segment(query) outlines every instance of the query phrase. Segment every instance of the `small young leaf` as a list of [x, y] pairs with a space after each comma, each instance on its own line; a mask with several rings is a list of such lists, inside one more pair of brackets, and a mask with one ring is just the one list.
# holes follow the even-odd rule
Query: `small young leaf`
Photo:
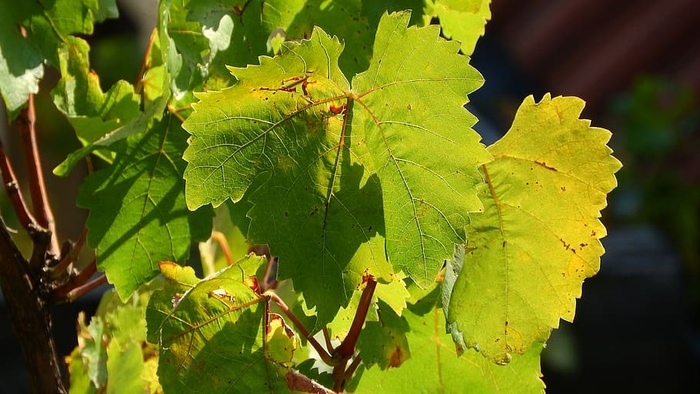
[[43, 76], [43, 57], [39, 49], [28, 40], [23, 38], [17, 26], [21, 23], [25, 13], [30, 12], [24, 8], [35, 6], [33, 2], [19, 2], [1, 1], [0, 6], [0, 90], [10, 119], [14, 118], [27, 101], [30, 94], [37, 93], [39, 88], [39, 81]]
[[[134, 93], [134, 87], [125, 81], [119, 81], [105, 93], [102, 92], [98, 76], [90, 69], [89, 56], [89, 48], [87, 42], [77, 37], [69, 37], [59, 45], [58, 54], [60, 64], [61, 78], [56, 87], [52, 91], [53, 100], [56, 106], [67, 118], [82, 143], [91, 143], [126, 124], [140, 114], [140, 97]], [[112, 155], [103, 155], [109, 162], [113, 159]]]
[[383, 370], [389, 368], [397, 368], [412, 356], [411, 355], [406, 336], [406, 334], [411, 330], [406, 320], [395, 313], [393, 309], [383, 302], [378, 302], [378, 317], [377, 321], [367, 321], [361, 333], [357, 343], [357, 347], [362, 357], [363, 364], [368, 368], [376, 364]]
[[489, 7], [490, 0], [428, 0], [432, 16], [439, 18], [440, 25], [444, 36], [461, 42], [461, 51], [466, 55], [472, 55], [477, 41], [485, 32], [485, 26], [487, 22], [491, 17], [491, 13]]
[[599, 239], [605, 235], [605, 229], [599, 220], [600, 212], [606, 205], [606, 196], [616, 185], [614, 174], [621, 166], [606, 145], [611, 132], [590, 126], [590, 121], [578, 119], [585, 103], [581, 99], [566, 97], [552, 98], [548, 94], [537, 104], [531, 95], [523, 102], [508, 133], [488, 149], [495, 160], [482, 167], [487, 184], [479, 189], [485, 208], [484, 214], [471, 216], [463, 265], [449, 299], [448, 323], [458, 345], [477, 348], [498, 363], [507, 363], [511, 355], [524, 353], [536, 342], [544, 342], [561, 317], [572, 322], [575, 309], [575, 299], [581, 296], [582, 281], [598, 271], [603, 248]]
[[[185, 207], [182, 174], [185, 164], [179, 157], [184, 148], [186, 135], [175, 117], [166, 115], [162, 121], [154, 123], [144, 134], [130, 137], [123, 144], [112, 166], [97, 172], [90, 176], [81, 187], [78, 199], [79, 206], [91, 209], [87, 223], [89, 245], [96, 248], [98, 268], [105, 272], [110, 283], [114, 284], [120, 296], [125, 299], [139, 286], [157, 275], [159, 271], [157, 263], [161, 261], [184, 261], [188, 256], [193, 233], [210, 233], [212, 216], [208, 210], [190, 213]], [[201, 226], [205, 231], [195, 229]]]

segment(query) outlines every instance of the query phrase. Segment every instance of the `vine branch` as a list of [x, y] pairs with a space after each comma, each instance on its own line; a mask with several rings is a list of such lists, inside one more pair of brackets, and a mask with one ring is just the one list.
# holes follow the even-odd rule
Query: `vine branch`
[[36, 139], [36, 130], [35, 126], [36, 120], [33, 94], [29, 94], [27, 106], [20, 113], [17, 121], [27, 168], [30, 192], [33, 208], [37, 224], [50, 232], [51, 236], [47, 251], [56, 258], [60, 255], [60, 248], [57, 237], [54, 216], [48, 201], [48, 197], [43, 176], [42, 167]]
[[45, 300], [44, 293], [38, 286], [40, 282], [32, 271], [28, 263], [17, 248], [7, 230], [4, 222], [0, 217], [0, 285], [5, 296], [11, 322], [21, 344], [25, 359], [33, 391], [37, 393], [66, 393], [65, 384], [61, 372], [58, 355], [52, 335], [52, 322], [48, 304]]

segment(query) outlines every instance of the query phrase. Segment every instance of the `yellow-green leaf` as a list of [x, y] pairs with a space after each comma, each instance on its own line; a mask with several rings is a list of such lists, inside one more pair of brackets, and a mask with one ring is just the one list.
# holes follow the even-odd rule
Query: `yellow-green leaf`
[[512, 354], [522, 354], [530, 348], [533, 342], [544, 342], [561, 317], [570, 322], [574, 316], [576, 298], [581, 297], [582, 281], [598, 271], [603, 248], [599, 240], [607, 233], [599, 219], [601, 210], [606, 206], [606, 196], [616, 185], [614, 174], [622, 166], [606, 144], [610, 137], [610, 131], [590, 126], [590, 121], [578, 119], [585, 103], [579, 98], [546, 96], [537, 104], [531, 95], [522, 103], [511, 128], [504, 137], [489, 148], [495, 160], [481, 167], [486, 184], [481, 187], [479, 195], [484, 204], [484, 214], [473, 214], [467, 229], [467, 241], [463, 264], [449, 299], [448, 322], [457, 344], [478, 349], [498, 363], [508, 363]]

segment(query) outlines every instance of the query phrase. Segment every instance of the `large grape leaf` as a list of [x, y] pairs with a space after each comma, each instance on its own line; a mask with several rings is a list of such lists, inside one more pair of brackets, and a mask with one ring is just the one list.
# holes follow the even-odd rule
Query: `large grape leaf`
[[358, 384], [354, 392], [359, 394], [373, 392], [418, 393], [540, 393], [544, 391], [544, 385], [540, 377], [540, 360], [541, 344], [535, 344], [525, 354], [515, 356], [508, 366], [498, 366], [474, 350], [470, 349], [459, 356], [449, 335], [445, 333], [445, 322], [442, 311], [435, 307], [423, 315], [410, 308], [404, 312], [403, 317], [410, 329], [404, 332], [411, 358], [406, 360], [397, 368], [392, 367], [391, 361], [399, 361], [404, 348], [400, 346], [392, 348], [389, 369], [381, 369], [382, 364], [370, 367], [364, 366], [360, 367], [360, 375], [353, 384]]
[[[286, 55], [273, 58], [262, 57], [260, 66], [232, 70], [239, 81], [232, 89], [200, 94], [200, 102], [184, 125], [193, 135], [184, 157], [189, 163], [185, 174], [187, 203], [192, 209], [207, 203], [219, 204], [228, 198], [238, 202], [258, 176], [271, 179], [249, 198], [255, 205], [248, 215], [252, 218], [249, 234], [251, 243], [267, 243], [275, 255], [280, 255], [279, 278], [293, 277], [297, 289], [303, 289], [310, 306], [316, 306], [321, 324], [330, 321], [341, 304], [346, 305], [366, 270], [378, 277], [386, 277], [390, 269], [384, 258], [383, 240], [378, 234], [382, 226], [378, 180], [367, 175], [358, 161], [362, 156], [362, 145], [356, 148], [359, 154], [351, 155], [351, 137], [345, 130], [346, 123], [330, 109], [346, 105], [349, 86], [336, 64], [343, 45], [318, 30], [311, 40], [289, 45]], [[354, 266], [348, 263], [356, 255]]]
[[461, 107], [466, 101], [466, 95], [481, 86], [483, 80], [480, 74], [468, 64], [468, 58], [458, 55], [459, 43], [440, 40], [438, 27], [406, 28], [410, 15], [403, 13], [383, 18], [378, 28], [370, 68], [353, 79], [353, 88], [358, 104], [352, 114], [351, 129], [363, 136], [381, 184], [385, 220], [387, 253], [395, 269], [401, 269], [419, 285], [426, 286], [433, 282], [445, 259], [451, 256], [453, 245], [464, 240], [463, 228], [470, 213], [483, 209], [474, 188], [482, 181], [476, 167], [490, 160], [490, 156], [479, 142], [480, 136], [470, 129], [477, 119]]
[[139, 286], [157, 275], [159, 261], [183, 261], [188, 257], [191, 241], [207, 239], [211, 230], [211, 212], [207, 210], [192, 212], [187, 210], [184, 199], [182, 175], [185, 165], [180, 156], [185, 147], [186, 134], [175, 116], [164, 116], [162, 120], [154, 123], [142, 134], [129, 137], [119, 146], [117, 156], [112, 165], [89, 176], [80, 189], [77, 203], [82, 207], [91, 210], [87, 221], [89, 246], [96, 248], [98, 268], [105, 272], [110, 283], [114, 284], [120, 296], [125, 299]]
[[507, 363], [512, 354], [521, 354], [529, 350], [533, 342], [544, 342], [561, 317], [572, 322], [576, 299], [581, 296], [582, 281], [598, 271], [603, 248], [599, 240], [607, 232], [599, 220], [601, 210], [606, 206], [606, 196], [616, 185], [614, 174], [621, 166], [606, 145], [610, 137], [610, 131], [590, 126], [590, 121], [578, 119], [585, 104], [579, 98], [563, 97], [552, 98], [548, 94], [537, 104], [531, 95], [522, 104], [508, 133], [488, 149], [495, 159], [482, 167], [487, 184], [480, 187], [479, 195], [484, 203], [484, 214], [472, 215], [467, 230], [467, 243], [461, 270], [455, 280], [449, 303], [448, 323], [458, 345], [477, 348], [498, 363]]
[[[153, 294], [147, 311], [148, 339], [160, 344], [160, 358], [158, 374], [165, 392], [211, 393], [247, 392], [288, 392], [284, 377], [288, 369], [281, 366], [290, 361], [294, 350], [295, 337], [284, 330], [278, 316], [271, 321], [269, 331], [265, 329], [266, 300], [241, 282], [241, 270], [234, 265], [203, 280], [196, 279], [191, 268], [183, 268], [171, 263], [161, 263], [165, 280], [163, 290]], [[262, 257], [248, 256], [260, 264], [266, 260]]]
[[409, 13], [385, 15], [379, 26], [371, 69], [356, 78], [352, 91], [336, 62], [343, 46], [317, 27], [310, 40], [285, 44], [282, 56], [260, 58], [260, 65], [231, 69], [239, 82], [227, 90], [199, 94], [200, 101], [183, 126], [193, 135], [183, 157], [189, 162], [185, 174], [187, 203], [191, 210], [207, 203], [218, 205], [228, 198], [238, 202], [247, 191], [253, 204], [249, 234], [252, 243], [268, 243], [274, 254], [280, 256], [279, 278], [293, 278], [297, 289], [303, 290], [309, 307], [317, 307], [320, 324], [330, 321], [340, 306], [346, 305], [366, 273], [391, 281], [391, 267], [386, 264], [383, 238], [385, 221], [390, 261], [422, 284], [432, 283], [445, 258], [450, 256], [453, 243], [463, 241], [463, 229], [469, 212], [482, 209], [473, 188], [481, 179], [476, 167], [490, 158], [474, 132], [464, 132], [464, 126], [472, 125], [476, 119], [462, 108], [467, 94], [484, 82], [465, 57], [457, 55], [458, 44], [440, 40], [438, 27], [406, 29]]
[[[27, 101], [29, 94], [38, 92], [38, 81], [43, 75], [43, 61], [55, 65], [59, 65], [57, 48], [74, 34], [92, 34], [94, 23], [118, 16], [115, 0], [88, 0], [74, 1], [53, 1], [49, 2], [29, 1], [12, 2], [8, 1], [0, 2], [0, 89], [11, 119]], [[27, 38], [23, 38], [19, 30], [20, 25], [25, 29]]]

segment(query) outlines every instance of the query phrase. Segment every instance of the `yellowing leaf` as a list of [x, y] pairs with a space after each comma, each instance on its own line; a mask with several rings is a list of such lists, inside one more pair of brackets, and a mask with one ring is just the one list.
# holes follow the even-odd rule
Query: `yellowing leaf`
[[541, 344], [536, 344], [523, 355], [514, 356], [512, 364], [505, 366], [498, 366], [475, 351], [470, 349], [458, 357], [449, 335], [445, 333], [444, 319], [440, 310], [435, 308], [421, 316], [410, 310], [405, 311], [404, 317], [411, 329], [405, 333], [411, 357], [399, 367], [382, 370], [378, 365], [364, 370], [355, 392], [359, 394], [380, 392], [401, 393], [539, 393], [543, 392], [544, 385], [540, 377], [539, 355], [542, 349]]
[[560, 318], [571, 321], [574, 316], [576, 298], [580, 297], [582, 281], [598, 272], [600, 257], [604, 251], [599, 239], [607, 233], [599, 220], [600, 212], [606, 205], [606, 196], [616, 185], [614, 174], [621, 166], [606, 145], [611, 135], [607, 130], [590, 126], [590, 121], [578, 119], [585, 103], [578, 98], [546, 96], [537, 104], [531, 96], [524, 101], [509, 132], [489, 149], [495, 160], [481, 167], [487, 184], [480, 187], [480, 197], [484, 204], [484, 214], [473, 214], [467, 229], [467, 241], [463, 264], [450, 298], [447, 318], [457, 345], [476, 348], [498, 363], [507, 363], [513, 354], [522, 354], [530, 348], [533, 342], [544, 342]]

